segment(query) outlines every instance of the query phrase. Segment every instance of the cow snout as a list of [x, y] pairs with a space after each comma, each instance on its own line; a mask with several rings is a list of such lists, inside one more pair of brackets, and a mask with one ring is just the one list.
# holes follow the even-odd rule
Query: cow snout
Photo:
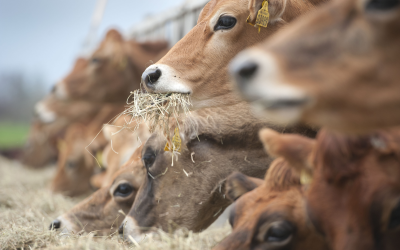
[[157, 82], [160, 78], [162, 74], [162, 71], [158, 68], [154, 69], [146, 69], [144, 73], [142, 75], [142, 80], [145, 84], [147, 88], [152, 89], [154, 89]]
[[57, 219], [53, 220], [55, 221], [52, 221], [49, 227], [49, 230], [58, 229], [62, 228], [61, 227], [61, 221]]
[[253, 77], [257, 71], [258, 67], [257, 63], [249, 61], [247, 62], [245, 62], [237, 68], [233, 70], [236, 72], [233, 72], [234, 75], [239, 81], [243, 79], [245, 80]]

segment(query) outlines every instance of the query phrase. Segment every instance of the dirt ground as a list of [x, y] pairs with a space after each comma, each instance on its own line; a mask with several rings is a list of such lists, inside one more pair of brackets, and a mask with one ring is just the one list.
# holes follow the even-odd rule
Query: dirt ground
[[0, 157], [0, 250], [7, 249], [92, 249], [98, 250], [103, 249], [183, 249], [187, 250], [196, 249], [210, 249], [230, 232], [230, 227], [226, 225], [222, 228], [210, 229], [198, 234], [185, 230], [180, 230], [171, 235], [161, 231], [158, 233], [148, 237], [138, 245], [128, 244], [121, 241], [117, 235], [105, 237], [98, 237], [90, 233], [82, 235], [62, 235], [54, 231], [49, 231], [48, 228], [51, 221], [61, 214], [69, 209], [81, 199], [73, 199], [59, 195], [52, 194], [47, 187], [54, 172], [54, 167], [49, 167], [42, 170], [30, 170], [25, 168], [18, 163], [9, 161]]

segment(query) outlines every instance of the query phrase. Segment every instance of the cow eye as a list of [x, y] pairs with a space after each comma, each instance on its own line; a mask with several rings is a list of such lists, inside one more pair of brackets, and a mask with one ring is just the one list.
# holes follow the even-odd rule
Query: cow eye
[[267, 232], [265, 236], [265, 241], [270, 242], [283, 242], [287, 240], [292, 237], [293, 231], [293, 226], [289, 223], [285, 221], [281, 221], [283, 222], [276, 222], [271, 225]]
[[102, 61], [98, 58], [95, 57], [91, 58], [90, 62], [93, 64], [97, 64], [101, 62]]
[[400, 1], [398, 0], [371, 0], [367, 3], [366, 8], [368, 10], [377, 10], [384, 11], [392, 9], [392, 8], [397, 7], [400, 3]]
[[125, 197], [129, 196], [133, 191], [134, 189], [130, 184], [126, 183], [123, 183], [119, 185], [118, 186], [114, 192], [114, 196]]
[[146, 168], [148, 169], [152, 166], [155, 161], [156, 157], [153, 153], [149, 154], [145, 154], [142, 159]]
[[230, 29], [234, 27], [237, 21], [236, 18], [229, 16], [221, 16], [218, 21], [214, 28], [214, 31], [221, 30], [225, 30]]
[[76, 163], [72, 161], [68, 161], [66, 164], [67, 168], [70, 169], [74, 169], [75, 168], [77, 164]]
[[392, 210], [389, 221], [388, 225], [388, 229], [394, 229], [400, 226], [400, 203], [398, 203], [396, 207]]

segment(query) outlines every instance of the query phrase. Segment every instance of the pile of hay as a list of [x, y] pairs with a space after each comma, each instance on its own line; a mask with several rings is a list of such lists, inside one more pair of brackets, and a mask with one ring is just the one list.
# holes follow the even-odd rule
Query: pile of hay
[[157, 235], [146, 238], [139, 246], [123, 243], [118, 236], [104, 237], [96, 237], [91, 234], [79, 235], [61, 235], [57, 232], [48, 230], [51, 221], [61, 214], [69, 209], [82, 199], [73, 199], [65, 197], [61, 195], [53, 195], [47, 188], [55, 169], [51, 168], [36, 171], [23, 168], [20, 164], [7, 161], [3, 158], [0, 158], [0, 250], [11, 249], [92, 249], [97, 250], [104, 249], [183, 249], [187, 250], [196, 249], [210, 249], [230, 232], [229, 225], [222, 229], [217, 229], [207, 230], [199, 234], [180, 230], [171, 235], [160, 231]]
[[171, 137], [171, 128], [178, 126], [179, 130], [185, 119], [190, 113], [190, 109], [192, 105], [189, 94], [172, 93], [168, 94], [152, 94], [138, 90], [136, 91], [132, 92], [128, 99], [127, 103], [129, 106], [123, 114], [127, 114], [131, 116], [131, 120], [126, 122], [129, 124], [134, 119], [138, 127], [141, 123], [146, 123], [149, 128], [151, 133], [157, 130], [161, 131], [169, 140]]

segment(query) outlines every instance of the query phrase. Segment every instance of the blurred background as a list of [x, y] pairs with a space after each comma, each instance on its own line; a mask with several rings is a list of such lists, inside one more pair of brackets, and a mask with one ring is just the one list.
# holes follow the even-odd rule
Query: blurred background
[[195, 24], [200, 11], [207, 1], [203, 0], [170, 0], [166, 1], [154, 0], [141, 1], [137, 0], [34, 0], [0, 0], [0, 149], [12, 148], [22, 146], [25, 142], [34, 113], [34, 105], [50, 91], [53, 85], [70, 71], [76, 58], [83, 55], [89, 55], [109, 28], [117, 28], [125, 37], [139, 40], [166, 39], [171, 46], [187, 33]]

